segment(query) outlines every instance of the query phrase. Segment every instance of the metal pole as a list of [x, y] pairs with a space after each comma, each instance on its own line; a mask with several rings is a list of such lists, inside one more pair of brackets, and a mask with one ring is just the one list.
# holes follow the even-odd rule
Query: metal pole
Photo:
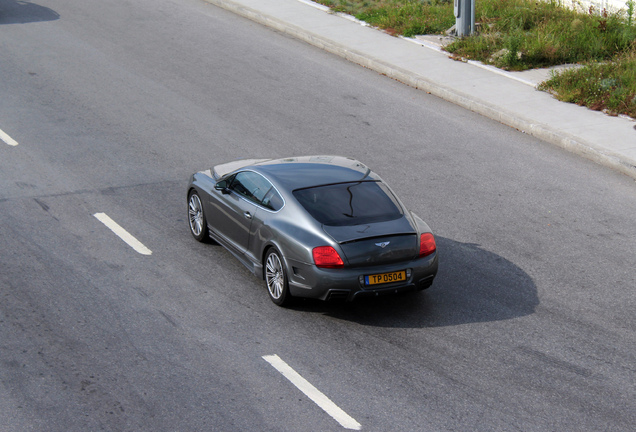
[[454, 0], [456, 23], [455, 27], [457, 36], [462, 37], [471, 35], [474, 31], [475, 13], [475, 0]]

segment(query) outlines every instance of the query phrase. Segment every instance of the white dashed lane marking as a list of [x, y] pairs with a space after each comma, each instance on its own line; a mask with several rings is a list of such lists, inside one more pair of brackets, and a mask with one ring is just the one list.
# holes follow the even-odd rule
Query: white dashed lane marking
[[104, 213], [95, 213], [94, 216], [106, 226], [114, 233], [137, 252], [143, 255], [151, 255], [152, 251], [145, 246], [123, 228], [114, 221], [107, 215]]
[[262, 357], [308, 397], [334, 419], [343, 427], [347, 429], [357, 430], [361, 430], [361, 424], [359, 423], [340, 408], [326, 396], [300, 375], [275, 354]]
[[19, 143], [10, 137], [10, 136], [0, 129], [0, 140], [1, 140], [6, 144], [12, 146], [17, 146], [18, 144]]

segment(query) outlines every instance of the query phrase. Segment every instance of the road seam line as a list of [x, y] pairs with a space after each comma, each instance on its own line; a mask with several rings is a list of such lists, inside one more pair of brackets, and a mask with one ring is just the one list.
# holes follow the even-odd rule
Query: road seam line
[[145, 246], [123, 228], [104, 213], [95, 213], [93, 216], [101, 222], [120, 238], [137, 252], [143, 255], [151, 255], [152, 251]]
[[308, 397], [334, 419], [342, 426], [347, 429], [357, 430], [361, 430], [361, 424], [359, 423], [340, 408], [321, 392], [276, 355], [267, 355], [262, 357], [264, 359]]

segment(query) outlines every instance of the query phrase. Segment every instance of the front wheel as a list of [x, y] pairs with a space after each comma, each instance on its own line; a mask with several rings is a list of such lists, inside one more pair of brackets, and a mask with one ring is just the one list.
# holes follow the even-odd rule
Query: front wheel
[[200, 242], [205, 242], [208, 238], [208, 230], [207, 223], [200, 197], [197, 192], [193, 190], [189, 195], [188, 204], [188, 216], [190, 231], [195, 239]]
[[265, 280], [270, 298], [276, 305], [283, 306], [289, 303], [291, 296], [289, 293], [288, 281], [283, 262], [282, 255], [275, 249], [273, 248], [268, 251], [265, 261]]

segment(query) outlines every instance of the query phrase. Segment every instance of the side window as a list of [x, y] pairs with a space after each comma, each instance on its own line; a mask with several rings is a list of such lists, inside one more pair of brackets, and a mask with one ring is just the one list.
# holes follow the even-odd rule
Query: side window
[[264, 206], [274, 211], [279, 211], [282, 207], [284, 202], [282, 198], [273, 186], [266, 194], [262, 202], [263, 206]]
[[249, 175], [247, 175], [251, 173], [246, 172], [242, 172], [235, 175], [229, 188], [238, 194], [243, 196], [253, 201], [253, 195], [251, 191]]
[[230, 188], [235, 192], [241, 195], [247, 199], [272, 210], [279, 210], [282, 206], [283, 200], [269, 181], [259, 174], [249, 171], [245, 171], [237, 174], [231, 184]]

